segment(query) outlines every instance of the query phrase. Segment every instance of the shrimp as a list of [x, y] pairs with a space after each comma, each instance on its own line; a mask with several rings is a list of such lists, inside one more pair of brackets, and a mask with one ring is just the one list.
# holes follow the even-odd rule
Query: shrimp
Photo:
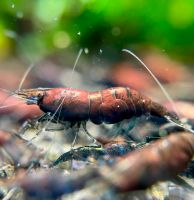
[[[140, 58], [130, 51], [126, 49], [121, 50], [130, 54], [134, 57], [145, 67], [156, 82], [159, 86], [164, 94], [172, 105], [174, 110], [176, 114], [170, 112], [163, 106], [153, 101], [149, 98], [135, 90], [128, 87], [116, 87], [105, 89], [101, 91], [96, 92], [92, 92], [70, 88], [45, 88], [25, 89], [16, 91], [16, 96], [25, 99], [27, 104], [34, 104], [38, 105], [43, 112], [52, 114], [51, 120], [56, 119], [62, 123], [68, 121], [74, 124], [77, 122], [81, 122], [90, 120], [95, 124], [107, 123], [108, 124], [114, 124], [120, 122], [125, 119], [129, 119], [133, 117], [137, 117], [147, 113], [152, 114], [150, 115], [161, 117], [189, 131], [194, 133], [194, 131], [187, 127], [179, 121], [178, 114], [175, 106], [173, 101], [165, 89], [151, 71]], [[81, 48], [75, 63], [74, 69], [81, 54], [82, 50]], [[86, 132], [88, 133], [85, 127]]]
[[149, 98], [135, 90], [128, 87], [114, 87], [95, 92], [88, 92], [88, 91], [69, 88], [48, 88], [26, 89], [21, 90], [16, 93], [17, 96], [23, 98], [28, 105], [34, 104], [38, 105], [40, 109], [44, 112], [53, 114], [55, 119], [59, 119], [62, 123], [66, 121], [73, 122], [87, 121], [89, 120], [96, 124], [106, 123], [109, 124], [114, 124], [120, 122], [125, 119], [129, 119], [135, 116], [140, 116], [144, 114], [148, 113], [154, 116], [161, 117], [175, 121], [178, 121], [178, 117], [174, 114], [169, 112], [166, 108], [159, 104], [153, 101]]
[[[20, 98], [25, 99], [28, 105], [34, 104], [38, 105], [41, 110], [46, 113], [52, 114], [50, 121], [54, 119], [63, 123], [67, 121], [71, 123], [71, 127], [78, 122], [79, 125], [81, 122], [85, 122], [89, 120], [96, 124], [106, 123], [109, 124], [114, 124], [120, 122], [125, 119], [129, 119], [133, 117], [137, 117], [147, 113], [152, 114], [150, 115], [161, 117], [189, 131], [194, 133], [194, 130], [190, 129], [180, 122], [178, 117], [178, 113], [175, 106], [173, 101], [164, 88], [148, 67], [144, 64], [142, 60], [133, 53], [126, 49], [121, 50], [130, 54], [138, 60], [148, 71], [154, 79], [161, 89], [164, 94], [171, 103], [173, 107], [176, 114], [170, 112], [163, 106], [153, 101], [149, 98], [135, 90], [128, 87], [116, 87], [105, 89], [101, 91], [95, 92], [90, 92], [85, 90], [81, 90], [70, 88], [46, 88], [24, 89], [20, 90], [21, 86], [16, 92], [16, 96]], [[74, 71], [77, 62], [83, 50], [81, 49], [76, 60], [73, 70]], [[86, 131], [88, 135], [90, 135], [86, 129], [85, 123], [82, 123], [83, 127]]]

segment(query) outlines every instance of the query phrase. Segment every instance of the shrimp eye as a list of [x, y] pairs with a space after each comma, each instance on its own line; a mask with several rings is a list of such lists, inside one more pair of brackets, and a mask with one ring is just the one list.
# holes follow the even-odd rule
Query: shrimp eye
[[42, 93], [38, 93], [37, 98], [39, 99], [43, 97], [43, 94]]
[[37, 97], [36, 95], [37, 100], [37, 104], [39, 104], [42, 100], [44, 96], [44, 94], [42, 93], [38, 93]]

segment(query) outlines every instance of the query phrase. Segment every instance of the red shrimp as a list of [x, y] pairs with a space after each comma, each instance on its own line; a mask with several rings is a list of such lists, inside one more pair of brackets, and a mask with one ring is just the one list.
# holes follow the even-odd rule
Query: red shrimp
[[17, 95], [25, 99], [27, 104], [37, 104], [42, 111], [53, 114], [62, 122], [67, 121], [74, 122], [91, 120], [94, 124], [108, 123], [113, 124], [121, 121], [125, 119], [129, 119], [134, 116], [140, 116], [144, 114], [149, 113], [154, 116], [163, 117], [168, 116], [172, 119], [178, 119], [175, 115], [171, 113], [164, 107], [158, 103], [154, 102], [149, 98], [138, 92], [128, 87], [115, 87], [96, 92], [88, 92], [88, 91], [69, 88], [49, 88], [25, 89], [17, 92]]

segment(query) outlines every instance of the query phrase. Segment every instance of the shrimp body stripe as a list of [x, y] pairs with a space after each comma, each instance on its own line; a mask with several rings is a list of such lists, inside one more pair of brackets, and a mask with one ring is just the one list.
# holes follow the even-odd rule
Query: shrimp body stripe
[[[88, 95], [90, 95], [91, 103], [92, 106], [91, 106], [89, 119], [94, 123], [97, 124], [99, 124], [103, 122], [107, 122], [107, 116], [109, 115], [108, 119], [109, 118], [110, 118], [108, 121], [112, 122], [112, 115], [111, 117], [112, 112], [106, 113], [109, 111], [105, 111], [108, 106], [110, 102], [115, 102], [116, 98], [116, 92], [115, 88], [111, 88], [109, 89], [103, 90], [98, 93], [94, 92], [92, 92]], [[111, 108], [107, 109], [110, 110]], [[111, 104], [110, 104], [111, 106], [113, 105]], [[93, 108], [95, 109], [92, 109]]]

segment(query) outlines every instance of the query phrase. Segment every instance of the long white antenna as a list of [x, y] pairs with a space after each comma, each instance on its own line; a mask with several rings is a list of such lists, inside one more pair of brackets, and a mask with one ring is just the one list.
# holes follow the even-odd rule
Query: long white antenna
[[134, 57], [145, 67], [156, 82], [161, 89], [164, 94], [169, 101], [172, 106], [173, 109], [175, 113], [179, 116], [178, 112], [173, 100], [167, 92], [165, 88], [164, 88], [160, 82], [148, 67], [139, 57], [129, 50], [127, 49], [123, 49], [121, 50], [130, 54]]
[[[75, 69], [75, 68], [77, 65], [79, 59], [83, 51], [82, 47], [79, 51], [74, 64], [71, 74], [70, 79], [69, 80], [71, 84], [73, 76]], [[71, 88], [71, 87], [70, 86], [70, 88]]]
[[25, 80], [29, 73], [35, 65], [33, 64], [31, 64], [27, 69], [24, 74], [19, 85], [18, 90], [18, 91], [21, 90], [22, 87]]

